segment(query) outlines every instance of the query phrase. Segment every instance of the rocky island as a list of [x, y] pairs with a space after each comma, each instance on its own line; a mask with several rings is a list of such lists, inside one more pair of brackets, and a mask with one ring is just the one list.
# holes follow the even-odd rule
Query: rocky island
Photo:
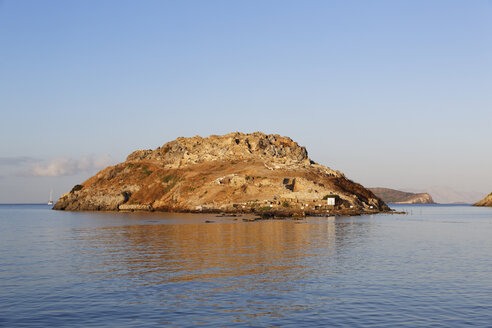
[[125, 162], [106, 168], [60, 197], [53, 209], [57, 210], [140, 211], [201, 212], [222, 213], [254, 213], [264, 216], [296, 216], [329, 214], [358, 214], [390, 211], [389, 207], [371, 191], [345, 177], [343, 173], [318, 164], [309, 159], [306, 149], [287, 137], [256, 132], [251, 134], [235, 133], [219, 136], [179, 138], [153, 150], [138, 150], [130, 154]]
[[474, 204], [474, 206], [479, 206], [492, 207], [492, 193], [491, 193], [485, 197], [485, 198]]
[[369, 188], [373, 193], [387, 203], [400, 204], [435, 204], [435, 203], [430, 194], [426, 193], [415, 193], [405, 192], [397, 190], [386, 188]]

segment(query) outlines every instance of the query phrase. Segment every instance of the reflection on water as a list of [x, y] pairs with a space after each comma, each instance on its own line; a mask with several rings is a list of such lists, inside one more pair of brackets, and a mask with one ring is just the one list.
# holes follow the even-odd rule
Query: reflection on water
[[107, 227], [92, 229], [80, 229], [74, 232], [82, 244], [83, 254], [91, 259], [83, 269], [87, 273], [99, 273], [98, 268], [104, 268], [104, 272], [114, 275], [130, 277], [131, 283], [152, 284], [196, 280], [205, 281], [210, 279], [256, 275], [262, 280], [287, 281], [309, 274], [313, 274], [313, 261], [319, 261], [320, 257], [340, 259], [336, 254], [352, 244], [351, 238], [356, 238], [357, 242], [361, 242], [370, 225], [351, 221], [335, 223], [334, 218], [326, 218], [318, 220], [311, 220], [307, 223], [302, 221], [270, 221], [247, 223], [231, 222], [207, 224], [160, 224]]
[[[351, 219], [322, 218], [303, 221], [274, 221], [248, 222], [228, 221], [209, 224], [159, 224], [158, 220], [150, 224], [76, 229], [72, 231], [75, 243], [73, 245], [84, 259], [78, 266], [79, 274], [90, 277], [104, 289], [108, 283], [132, 291], [139, 291], [131, 302], [160, 308], [161, 321], [178, 325], [205, 324], [211, 325], [258, 324], [264, 318], [275, 319], [279, 324], [293, 315], [309, 313], [318, 307], [317, 301], [337, 300], [338, 295], [318, 294], [320, 280], [332, 288], [340, 287], [341, 282], [337, 277], [358, 269], [362, 263], [353, 263], [347, 251], [355, 247], [361, 247], [372, 225], [370, 221], [362, 222]], [[305, 293], [311, 294], [307, 300]]]
[[211, 327], [250, 326], [273, 327], [308, 327], [319, 326], [410, 327], [489, 326], [492, 321], [492, 240], [492, 209], [432, 206], [409, 207], [409, 215], [382, 215], [345, 218], [315, 218], [299, 220], [244, 222], [240, 219], [209, 216], [154, 213], [76, 213], [51, 211], [43, 207], [0, 206], [0, 326], [11, 327], [105, 327], [205, 326]]

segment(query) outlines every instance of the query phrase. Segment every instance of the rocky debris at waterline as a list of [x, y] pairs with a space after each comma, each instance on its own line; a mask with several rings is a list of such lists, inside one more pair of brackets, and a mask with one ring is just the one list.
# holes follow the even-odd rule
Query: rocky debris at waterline
[[474, 204], [474, 206], [481, 206], [488, 207], [492, 207], [492, 193], [491, 193], [485, 197], [485, 198]]
[[397, 190], [386, 188], [369, 188], [375, 195], [387, 203], [400, 204], [435, 204], [430, 194], [426, 193], [415, 193], [405, 192]]
[[345, 177], [343, 173], [318, 164], [309, 159], [306, 149], [289, 138], [257, 132], [246, 134], [236, 132], [220, 136], [179, 138], [153, 150], [138, 150], [129, 155], [125, 162], [106, 168], [62, 196], [53, 208], [59, 210], [150, 211], [242, 213], [255, 213], [262, 216], [276, 215], [293, 216], [345, 213], [372, 213], [390, 210], [385, 203], [369, 190]]

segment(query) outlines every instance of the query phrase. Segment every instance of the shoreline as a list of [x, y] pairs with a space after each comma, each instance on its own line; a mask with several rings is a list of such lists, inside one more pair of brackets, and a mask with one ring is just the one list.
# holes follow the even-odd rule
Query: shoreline
[[346, 209], [318, 210], [298, 211], [277, 209], [252, 211], [242, 210], [230, 211], [232, 210], [205, 209], [201, 210], [171, 209], [155, 209], [151, 208], [147, 209], [142, 208], [117, 210], [107, 210], [103, 209], [99, 210], [93, 210], [89, 209], [85, 210], [61, 210], [52, 208], [52, 210], [58, 211], [77, 212], [97, 212], [120, 213], [159, 213], [194, 214], [214, 214], [218, 217], [239, 217], [245, 215], [255, 216], [253, 219], [247, 221], [252, 221], [260, 219], [280, 219], [295, 218], [318, 217], [345, 216], [354, 216], [378, 214], [407, 214], [403, 211], [389, 210], [391, 211], [372, 209], [374, 210]]

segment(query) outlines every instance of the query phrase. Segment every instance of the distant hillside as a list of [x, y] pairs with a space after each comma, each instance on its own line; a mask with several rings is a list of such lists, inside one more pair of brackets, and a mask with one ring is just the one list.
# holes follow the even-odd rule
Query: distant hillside
[[385, 202], [389, 203], [402, 204], [433, 204], [434, 202], [431, 196], [427, 193], [415, 193], [405, 192], [397, 190], [386, 188], [369, 188], [376, 196], [380, 198]]
[[490, 193], [490, 194], [480, 201], [474, 204], [474, 206], [483, 206], [492, 207], [492, 193]]
[[450, 187], [444, 186], [432, 186], [426, 188], [423, 190], [408, 190], [414, 192], [421, 192], [425, 191], [431, 195], [435, 202], [442, 204], [454, 204], [458, 203], [471, 204], [475, 203], [483, 198], [486, 194], [479, 192], [474, 192], [459, 190], [458, 191]]

